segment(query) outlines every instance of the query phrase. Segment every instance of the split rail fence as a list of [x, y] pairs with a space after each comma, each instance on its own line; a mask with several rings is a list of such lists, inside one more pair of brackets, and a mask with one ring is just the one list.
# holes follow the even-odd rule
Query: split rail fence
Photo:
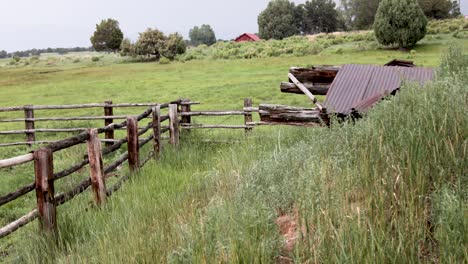
[[[0, 197], [0, 207], [35, 190], [37, 203], [37, 208], [0, 229], [0, 239], [8, 235], [38, 218], [40, 230], [50, 233], [55, 233], [57, 228], [56, 217], [56, 208], [73, 199], [91, 186], [95, 204], [98, 208], [135, 173], [150, 160], [160, 158], [162, 147], [162, 134], [169, 132], [169, 141], [171, 145], [178, 146], [180, 137], [180, 130], [203, 129], [244, 129], [246, 134], [250, 133], [254, 127], [265, 125], [297, 125], [301, 126], [316, 125], [320, 112], [316, 109], [307, 109], [273, 105], [261, 105], [256, 108], [252, 106], [252, 99], [244, 99], [244, 110], [224, 111], [192, 111], [191, 106], [198, 104], [189, 100], [180, 100], [165, 104], [113, 104], [109, 101], [104, 104], [70, 105], [66, 106], [33, 106], [0, 108], [0, 112], [11, 111], [24, 111], [25, 118], [0, 120], [0, 122], [24, 122], [26, 130], [8, 131], [0, 131], [0, 135], [19, 134], [26, 134], [26, 142], [5, 143], [0, 146], [29, 145], [48, 142], [47, 146], [38, 149], [29, 154], [8, 159], [0, 160], [0, 169], [27, 163], [34, 162], [35, 181], [14, 191]], [[105, 116], [87, 117], [58, 117], [34, 118], [34, 110], [55, 109], [73, 109], [91, 107], [104, 107]], [[81, 160], [69, 168], [56, 172], [53, 165], [54, 153], [81, 144], [87, 144], [87, 155]], [[46, 121], [101, 120], [105, 120], [105, 127], [99, 128], [35, 129], [35, 122]], [[89, 177], [84, 180], [67, 192], [55, 194], [54, 187], [54, 182], [73, 174], [86, 166], [89, 165]], [[191, 119], [198, 116], [244, 116], [244, 125], [208, 125], [194, 124]], [[41, 132], [81, 132], [77, 135], [60, 141], [35, 141], [35, 133]], [[152, 106], [138, 116], [113, 116], [113, 107], [135, 107]], [[106, 181], [113, 172], [127, 160], [130, 172], [121, 178], [111, 187], [106, 187]], [[109, 164], [103, 166], [103, 157], [120, 149], [126, 143], [128, 151]], [[153, 146], [152, 151], [141, 159], [140, 148], [151, 142]], [[114, 130], [126, 130], [126, 137], [119, 140], [114, 138]], [[139, 128], [138, 122], [148, 118], [152, 119], [150, 123]], [[259, 113], [261, 122], [253, 122], [253, 113]], [[168, 115], [162, 115], [160, 110], [168, 108]], [[112, 123], [116, 119], [126, 119], [121, 123]], [[140, 138], [148, 132], [152, 132], [148, 138]], [[98, 134], [105, 134], [105, 139], [99, 140]], [[101, 148], [101, 141], [106, 142], [106, 148]], [[161, 125], [168, 120], [168, 126]]]

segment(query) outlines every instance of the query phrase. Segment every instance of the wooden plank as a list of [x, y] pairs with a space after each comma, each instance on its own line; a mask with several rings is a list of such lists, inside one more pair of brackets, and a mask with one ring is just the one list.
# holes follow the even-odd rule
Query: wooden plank
[[292, 74], [302, 83], [306, 82], [319, 83], [332, 83], [341, 68], [336, 66], [315, 66], [313, 67], [304, 68], [300, 67], [291, 67], [288, 72]]
[[[112, 101], [110, 100], [106, 101], [105, 102], [106, 106], [104, 108], [104, 115], [107, 116], [113, 116], [113, 112]], [[109, 130], [105, 132], [105, 139], [114, 139], [114, 130]], [[104, 120], [104, 126], [106, 127], [113, 123], [114, 122], [113, 118], [110, 118], [110, 117]], [[112, 145], [112, 143], [108, 142], [106, 142], [105, 146], [107, 147]]]
[[45, 148], [34, 151], [35, 173], [35, 184], [39, 222], [39, 226], [41, 230], [47, 233], [56, 233], [56, 206], [54, 194], [53, 158], [53, 154], [52, 150]]
[[94, 196], [95, 203], [99, 207], [105, 202], [106, 198], [106, 188], [104, 178], [103, 165], [101, 149], [101, 144], [98, 137], [97, 129], [89, 129], [88, 132], [90, 136], [87, 143], [88, 156], [90, 171], [90, 178]]
[[2, 168], [14, 166], [26, 163], [34, 160], [34, 155], [32, 154], [28, 154], [24, 155], [12, 158], [1, 160], [0, 161], [0, 168]]
[[57, 117], [35, 118], [27, 118], [5, 119], [1, 119], [0, 122], [1, 123], [24, 122], [27, 121], [41, 122], [42, 121], [72, 121], [91, 120], [95, 120], [116, 119], [125, 119], [130, 115], [121, 115], [117, 116], [92, 116], [70, 117]]
[[302, 123], [290, 122], [286, 123], [272, 122], [266, 122], [261, 121], [257, 122], [253, 122], [246, 124], [249, 126], [276, 126], [281, 125], [305, 127], [319, 127], [322, 126], [316, 123]]
[[325, 108], [320, 104], [312, 93], [301, 83], [297, 80], [293, 74], [289, 73], [288, 75], [289, 77], [298, 88], [314, 103], [320, 111], [324, 112]]
[[293, 123], [299, 124], [312, 123], [321, 123], [320, 115], [320, 111], [317, 109], [308, 109], [300, 107], [295, 107], [283, 105], [261, 104], [259, 108], [260, 117], [261, 121], [269, 123], [280, 123], [284, 124]]
[[[330, 84], [319, 84], [315, 85], [311, 83], [303, 83], [306, 88], [314, 95], [326, 95], [330, 87]], [[282, 93], [284, 93], [303, 94], [302, 90], [299, 89], [294, 83], [284, 82], [280, 84], [280, 89]]]
[[[246, 112], [244, 116], [244, 124], [246, 125], [248, 123], [253, 121], [252, 113], [248, 112]], [[252, 107], [252, 99], [250, 98], [245, 98], [244, 101], [244, 108], [248, 108]], [[246, 129], [245, 127], [245, 133], [247, 134], [251, 132], [252, 130], [252, 128], [251, 127], [247, 127]]]
[[128, 158], [129, 162], [130, 172], [134, 172], [138, 171], [139, 167], [139, 150], [138, 129], [138, 122], [136, 118], [135, 117], [131, 117], [127, 119], [127, 124], [128, 154]]
[[11, 223], [1, 228], [0, 229], [0, 239], [7, 236], [22, 227], [26, 225], [34, 220], [38, 217], [38, 211], [39, 210], [36, 209], [32, 210], [32, 211]]
[[[31, 108], [34, 106], [30, 105], [26, 105], [24, 109], [25, 119], [33, 119], [34, 117], [34, 110]], [[35, 125], [34, 121], [25, 121], [25, 130], [30, 131], [35, 129]], [[26, 132], [26, 142], [34, 142], [35, 140], [35, 132]], [[33, 146], [31, 145], [33, 144], [29, 144], [29, 147]]]
[[169, 124], [170, 138], [170, 143], [176, 147], [179, 143], [179, 121], [178, 116], [177, 105], [175, 104], [170, 104], [169, 107], [169, 118], [170, 126]]
[[40, 129], [20, 130], [16, 130], [4, 131], [0, 131], [0, 135], [20, 134], [31, 133], [38, 133], [38, 132], [42, 133], [47, 132], [60, 133], [79, 132], [85, 131], [88, 129], [86, 128], [62, 128], [58, 129]]
[[152, 118], [154, 142], [153, 145], [154, 156], [156, 159], [160, 159], [161, 155], [161, 111], [160, 106], [155, 106], [157, 107], [153, 107], [153, 111]]

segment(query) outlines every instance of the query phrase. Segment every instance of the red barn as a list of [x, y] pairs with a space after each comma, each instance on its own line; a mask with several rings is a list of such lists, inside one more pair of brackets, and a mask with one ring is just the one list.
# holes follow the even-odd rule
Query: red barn
[[235, 42], [239, 42], [254, 41], [258, 41], [262, 40], [255, 34], [245, 33], [235, 39]]

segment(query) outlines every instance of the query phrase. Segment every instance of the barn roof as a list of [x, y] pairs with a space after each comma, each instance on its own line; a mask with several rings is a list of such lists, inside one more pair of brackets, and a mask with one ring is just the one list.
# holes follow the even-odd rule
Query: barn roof
[[256, 41], [262, 40], [255, 34], [247, 33], [245, 33], [241, 35], [235, 39], [236, 41], [245, 35], [246, 36], [247, 36], [253, 40]]
[[390, 67], [385, 66], [365, 65], [348, 64], [343, 66], [334, 80], [327, 94], [325, 105], [329, 111], [346, 115], [350, 114], [353, 108], [366, 108], [374, 104], [387, 93], [391, 93], [400, 88], [403, 80], [419, 82], [421, 86], [427, 81], [432, 80], [434, 76], [434, 70], [429, 68], [415, 67], [412, 68], [396, 66]]

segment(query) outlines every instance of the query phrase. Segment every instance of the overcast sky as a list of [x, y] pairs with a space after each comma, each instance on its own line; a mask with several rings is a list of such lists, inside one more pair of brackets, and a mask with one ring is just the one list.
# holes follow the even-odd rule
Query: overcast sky
[[[139, 33], [150, 27], [155, 27], [167, 33], [178, 32], [187, 37], [189, 29], [196, 25], [209, 24], [214, 28], [217, 38], [231, 39], [245, 32], [254, 33], [258, 32], [257, 19], [258, 14], [266, 7], [269, 0], [134, 0], [128, 1], [114, 0], [3, 0], [0, 15], [0, 50], [4, 49], [9, 52], [34, 48], [61, 47], [73, 47], [77, 46], [86, 47], [91, 45], [89, 39], [95, 28], [95, 24], [106, 18], [113, 18], [119, 21], [125, 36], [135, 40]], [[468, 14], [468, 0], [462, 0], [462, 13]], [[296, 3], [306, 2], [301, 0], [295, 0]]]

